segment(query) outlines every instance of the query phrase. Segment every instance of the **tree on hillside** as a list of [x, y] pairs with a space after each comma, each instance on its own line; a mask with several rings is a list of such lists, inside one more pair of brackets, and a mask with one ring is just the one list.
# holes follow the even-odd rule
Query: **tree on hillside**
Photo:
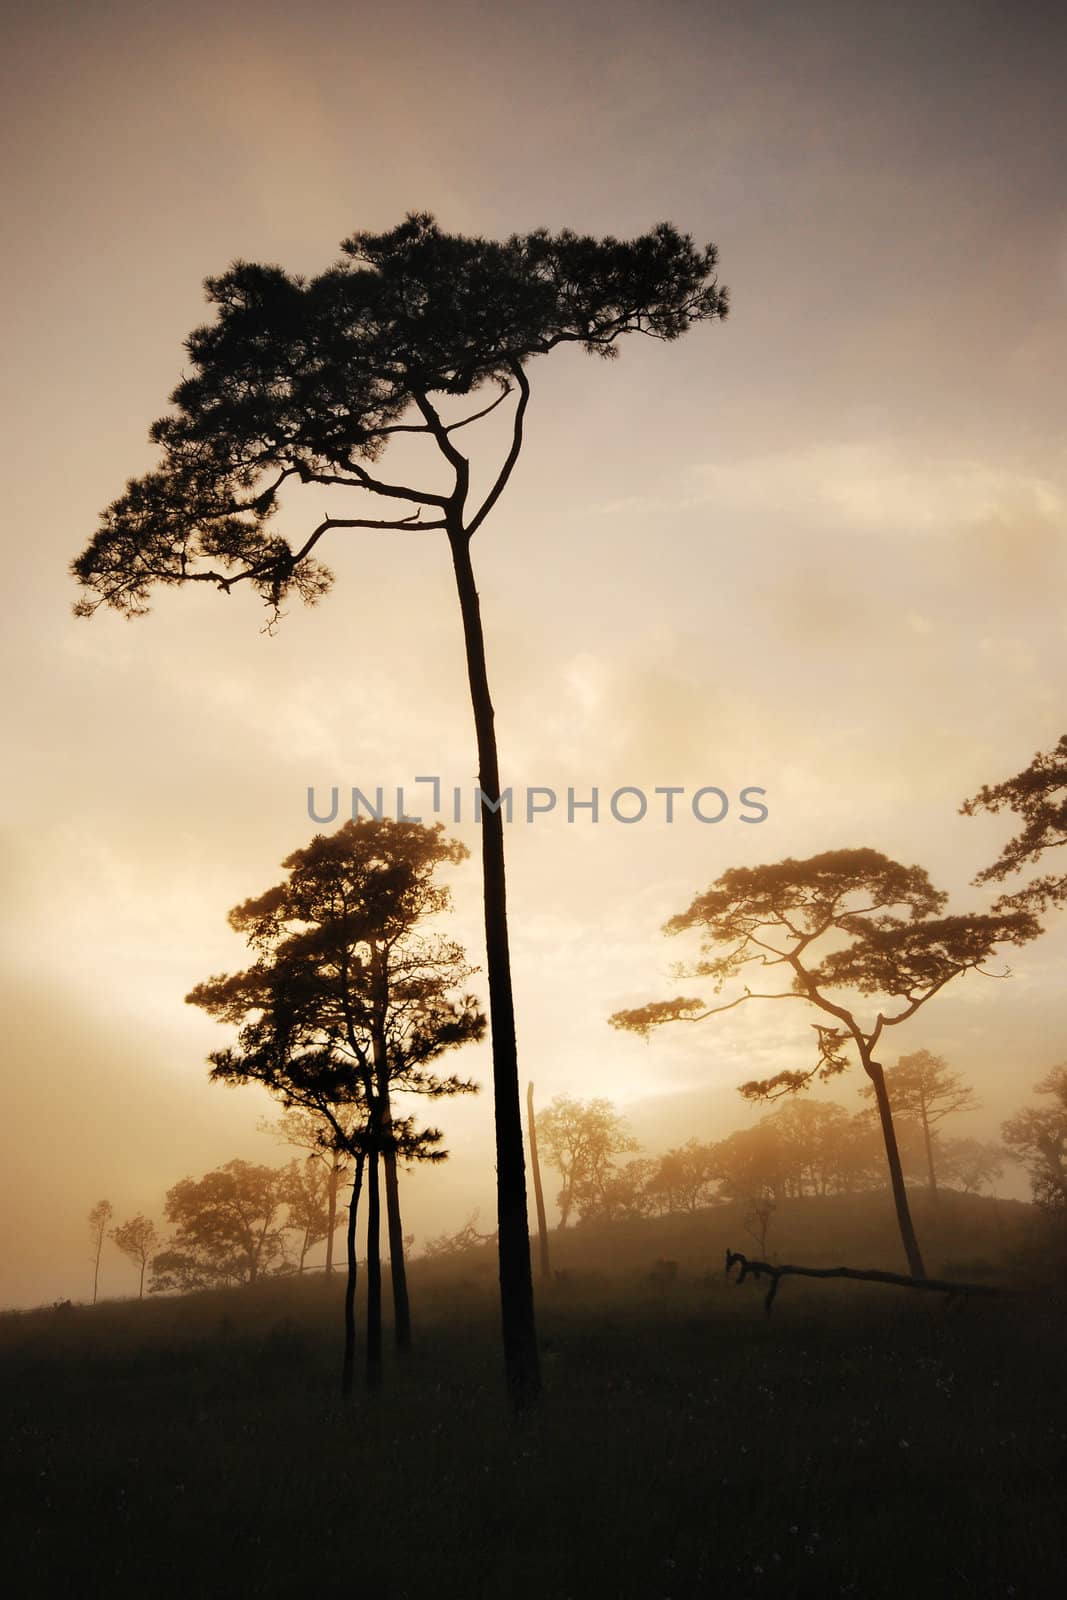
[[462, 988], [473, 972], [459, 944], [421, 929], [450, 908], [450, 891], [435, 880], [438, 869], [466, 858], [466, 847], [445, 837], [443, 827], [384, 819], [349, 822], [330, 835], [319, 835], [284, 861], [287, 877], [264, 894], [233, 909], [229, 920], [258, 957], [251, 969], [202, 982], [186, 998], [222, 1021], [239, 1026], [238, 1046], [211, 1053], [212, 1078], [230, 1083], [260, 1082], [289, 1109], [298, 1107], [330, 1121], [336, 1150], [346, 1151], [345, 1111], [362, 1116], [356, 1143], [365, 1160], [368, 1218], [368, 1380], [376, 1383], [380, 1368], [379, 1163], [384, 1177], [396, 1341], [401, 1349], [410, 1343], [410, 1320], [398, 1180], [398, 1162], [444, 1158], [437, 1128], [416, 1132], [409, 1117], [401, 1129], [393, 1104], [397, 1093], [440, 1098], [477, 1089], [471, 1080], [437, 1074], [433, 1065], [445, 1052], [483, 1037], [486, 1021], [474, 997]]
[[295, 1157], [282, 1171], [280, 1194], [287, 1207], [286, 1228], [297, 1235], [297, 1271], [302, 1274], [309, 1251], [327, 1238], [330, 1221], [329, 1192], [329, 1175], [325, 1167], [311, 1156], [301, 1160]]
[[177, 1289], [186, 1291], [230, 1285], [253, 1284], [284, 1260], [282, 1170], [234, 1159], [199, 1179], [184, 1178], [166, 1193], [165, 1216], [176, 1230], [168, 1247], [153, 1258], [150, 1291], [154, 1293]]
[[1001, 1132], [1005, 1145], [1028, 1168], [1034, 1202], [1045, 1211], [1055, 1214], [1067, 1213], [1067, 1063], [1054, 1068], [1035, 1085], [1035, 1092], [1051, 1098], [1053, 1105], [1039, 1109], [1026, 1108], [1004, 1123]]
[[99, 1267], [104, 1241], [107, 1236], [114, 1208], [109, 1200], [101, 1200], [91, 1210], [88, 1216], [88, 1222], [92, 1252], [92, 1259], [94, 1269], [92, 1303], [96, 1305], [98, 1292]]
[[341, 1124], [336, 1131], [322, 1114], [305, 1108], [295, 1107], [286, 1111], [273, 1123], [262, 1119], [259, 1125], [261, 1131], [270, 1133], [282, 1143], [308, 1152], [307, 1159], [316, 1162], [324, 1173], [327, 1215], [325, 1238], [326, 1248], [325, 1275], [332, 1275], [334, 1242], [338, 1225], [337, 1206], [340, 1184], [351, 1166], [351, 1157], [345, 1149], [337, 1147], [337, 1133], [350, 1136], [351, 1129]]
[[[960, 1074], [950, 1070], [945, 1059], [924, 1049], [899, 1058], [896, 1066], [886, 1069], [885, 1078], [889, 1098], [895, 1118], [913, 1117], [921, 1129], [926, 1161], [928, 1186], [932, 1197], [937, 1195], [937, 1182], [934, 1156], [937, 1124], [949, 1115], [980, 1108], [973, 1089], [965, 1084]], [[874, 1100], [874, 1085], [863, 1085], [862, 1094]]]
[[710, 1202], [718, 1175], [717, 1148], [715, 1144], [691, 1138], [685, 1145], [668, 1150], [655, 1164], [648, 1183], [649, 1194], [660, 1201], [663, 1209], [669, 1213], [680, 1211], [695, 1212]]
[[968, 1194], [979, 1194], [1003, 1175], [1005, 1158], [1008, 1152], [999, 1143], [971, 1138], [955, 1138], [945, 1140], [938, 1146], [943, 1179], [945, 1183]]
[[[712, 1147], [712, 1163], [722, 1198], [752, 1202], [765, 1194], [776, 1204], [813, 1195], [850, 1194], [885, 1183], [885, 1160], [869, 1121], [862, 1116], [850, 1116], [845, 1108], [835, 1103], [790, 1100], [749, 1128], [740, 1130]], [[909, 1171], [907, 1139], [899, 1141], [904, 1172]]]
[[[827, 1020], [814, 1025], [817, 1039], [814, 1063], [741, 1085], [741, 1093], [753, 1100], [773, 1098], [846, 1070], [849, 1051], [854, 1049], [874, 1091], [901, 1238], [912, 1277], [926, 1276], [908, 1202], [884, 1070], [875, 1055], [885, 1030], [909, 1020], [954, 978], [981, 967], [1001, 942], [1019, 946], [1041, 931], [1032, 913], [1016, 910], [990, 914], [942, 915], [947, 896], [933, 888], [924, 869], [904, 866], [871, 849], [830, 851], [807, 859], [729, 870], [664, 927], [668, 934], [698, 931], [704, 957], [683, 973], [712, 980], [715, 992], [754, 969], [759, 975], [781, 969], [787, 987], [753, 990], [746, 981], [733, 999], [709, 1007], [700, 999], [677, 997], [615, 1014], [612, 1024], [644, 1035], [665, 1022], [693, 1022], [734, 1009], [753, 1000], [798, 1002], [819, 1010]], [[852, 995], [871, 999], [871, 1014], [864, 1016]]]
[[776, 1147], [785, 1193], [795, 1196], [851, 1193], [870, 1186], [873, 1152], [863, 1124], [838, 1103], [790, 1099], [765, 1119]]
[[648, 1186], [655, 1171], [655, 1162], [638, 1157], [620, 1165], [609, 1163], [580, 1175], [574, 1180], [573, 1193], [574, 1207], [582, 1222], [594, 1221], [615, 1222], [649, 1215], [654, 1207], [654, 1197]]
[[[1046, 852], [1067, 846], [1067, 733], [1050, 752], [1036, 754], [1028, 768], [996, 785], [987, 785], [961, 806], [961, 813], [972, 817], [982, 810], [997, 814], [1005, 810], [1014, 812], [1023, 824], [1018, 834], [1010, 840], [996, 860], [976, 876], [975, 884], [999, 883], [1042, 858]], [[1002, 896], [995, 904], [996, 909], [1020, 909], [1040, 914], [1051, 907], [1067, 903], [1067, 871], [1037, 877], [1022, 888]]]
[[143, 1298], [145, 1273], [149, 1261], [161, 1242], [155, 1223], [139, 1214], [111, 1231], [111, 1237], [118, 1248], [139, 1272], [139, 1298]]
[[[503, 1337], [510, 1392], [516, 1407], [534, 1398], [539, 1390], [507, 918], [499, 756], [470, 542], [502, 496], [521, 452], [530, 388], [527, 365], [566, 343], [608, 357], [630, 332], [672, 342], [697, 323], [725, 316], [726, 294], [713, 278], [717, 255], [665, 223], [631, 242], [538, 231], [499, 242], [442, 233], [430, 216], [418, 214], [387, 234], [356, 233], [342, 244], [345, 260], [308, 282], [277, 267], [239, 262], [206, 284], [217, 318], [186, 341], [190, 371], [171, 395], [174, 411], [150, 430], [163, 455], [160, 467], [129, 483], [72, 569], [88, 593], [76, 609], [85, 616], [104, 604], [131, 615], [143, 613], [153, 587], [206, 582], [226, 592], [245, 581], [264, 599], [274, 620], [291, 593], [311, 604], [327, 591], [332, 575], [318, 560], [320, 542], [328, 533], [372, 528], [441, 536], [449, 547], [460, 609], [485, 811], [482, 829], [485, 922], [492, 1031]], [[464, 432], [511, 400], [510, 436], [484, 490], [474, 491]], [[419, 483], [384, 480], [371, 468], [395, 436], [431, 455]], [[303, 541], [291, 543], [269, 521], [296, 483], [315, 501]], [[488, 387], [493, 396], [473, 409], [453, 403]], [[322, 515], [322, 492], [343, 501]]]
[[593, 1207], [614, 1167], [614, 1156], [640, 1148], [610, 1101], [600, 1098], [585, 1102], [562, 1095], [556, 1097], [538, 1119], [539, 1138], [549, 1164], [556, 1168], [562, 1180], [557, 1199], [560, 1215], [559, 1227], [564, 1229], [579, 1199], [583, 1198], [587, 1209]]
[[752, 1203], [766, 1195], [777, 1205], [791, 1195], [791, 1175], [787, 1169], [787, 1160], [780, 1138], [769, 1117], [765, 1115], [755, 1127], [740, 1129], [714, 1145], [714, 1170], [719, 1186], [718, 1197], [724, 1200]]

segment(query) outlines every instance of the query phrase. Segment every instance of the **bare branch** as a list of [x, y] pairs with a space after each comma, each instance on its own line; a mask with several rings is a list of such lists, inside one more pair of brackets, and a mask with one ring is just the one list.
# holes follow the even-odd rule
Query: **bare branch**
[[758, 1281], [764, 1274], [772, 1280], [764, 1301], [765, 1312], [770, 1315], [781, 1278], [792, 1275], [820, 1279], [842, 1278], [857, 1281], [873, 1282], [943, 1293], [954, 1296], [1012, 1297], [1017, 1295], [1019, 1291], [994, 1285], [980, 1285], [928, 1278], [921, 1278], [874, 1269], [855, 1269], [847, 1267], [825, 1268], [811, 1268], [787, 1264], [773, 1265], [764, 1261], [750, 1261], [744, 1254], [727, 1249], [725, 1270], [728, 1277], [735, 1265], [740, 1268], [736, 1282], [740, 1285], [750, 1273]]

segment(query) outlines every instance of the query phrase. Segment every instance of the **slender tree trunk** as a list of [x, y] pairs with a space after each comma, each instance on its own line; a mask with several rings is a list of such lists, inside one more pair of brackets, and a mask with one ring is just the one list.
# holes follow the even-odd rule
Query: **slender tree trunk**
[[339, 1178], [338, 1168], [335, 1163], [330, 1169], [328, 1183], [328, 1222], [326, 1246], [325, 1276], [332, 1276], [334, 1243], [337, 1224], [337, 1194]]
[[394, 1337], [397, 1350], [408, 1350], [411, 1344], [411, 1326], [402, 1223], [399, 1198], [396, 1152], [392, 1142], [392, 1119], [386, 1090], [383, 1117], [383, 1133], [385, 1141], [383, 1161], [390, 1268], [394, 1314]]
[[378, 1134], [376, 1129], [374, 1144], [368, 1154], [369, 1175], [368, 1180], [367, 1313], [366, 1352], [366, 1381], [368, 1388], [374, 1389], [380, 1385], [382, 1374], [382, 1296], [380, 1242], [380, 1196]]
[[390, 1095], [390, 1070], [386, 1026], [390, 998], [387, 954], [379, 945], [374, 950], [374, 1013], [372, 1042], [374, 1073], [378, 1105], [377, 1124], [378, 1131], [377, 1148], [381, 1151], [386, 1203], [387, 1230], [394, 1315], [394, 1337], [397, 1350], [407, 1350], [411, 1343], [411, 1323], [399, 1197], [396, 1155], [393, 1143]]
[[496, 809], [482, 808], [481, 825], [485, 923], [492, 1043], [497, 1174], [499, 1265], [503, 1343], [507, 1383], [512, 1403], [517, 1411], [535, 1402], [541, 1390], [533, 1295], [514, 1010], [508, 941], [503, 822], [493, 708], [489, 690], [478, 596], [470, 556], [468, 537], [462, 527], [450, 526], [449, 540], [462, 616], [468, 672], [478, 748], [480, 789]]
[[911, 1275], [917, 1278], [925, 1278], [926, 1274], [914, 1229], [905, 1187], [889, 1099], [885, 1083], [884, 1072], [880, 1064], [866, 1057], [863, 1062], [864, 1068], [873, 1085], [888, 1163], [892, 1192], [900, 1234]]
[[925, 1106], [921, 1110], [921, 1114], [926, 1156], [928, 1168], [928, 1183], [931, 1197], [936, 1200], [938, 1194], [932, 1143], [932, 1134]]
[[99, 1267], [102, 1250], [102, 1239], [98, 1244], [94, 1265], [94, 1276], [92, 1302], [94, 1306], [97, 1302]]
[[344, 1307], [345, 1336], [342, 1381], [342, 1394], [346, 1396], [352, 1394], [356, 1332], [355, 1303], [357, 1275], [356, 1228], [359, 1202], [362, 1188], [365, 1156], [360, 1153], [356, 1155], [351, 1197], [349, 1205], [346, 1240], [347, 1260], [347, 1274]]
[[147, 1264], [147, 1260], [142, 1260], [140, 1274], [139, 1299], [143, 1299], [144, 1289], [144, 1278]]
[[549, 1247], [547, 1223], [538, 1153], [534, 1104], [534, 1086], [532, 1081], [528, 1084], [527, 1103], [528, 1131], [538, 1224], [540, 1267], [542, 1280], [548, 1281], [551, 1275], [550, 1270]]

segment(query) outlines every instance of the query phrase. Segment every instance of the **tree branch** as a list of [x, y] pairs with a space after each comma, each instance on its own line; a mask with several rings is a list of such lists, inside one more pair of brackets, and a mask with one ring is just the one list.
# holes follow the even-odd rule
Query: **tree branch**
[[523, 440], [524, 417], [530, 394], [530, 385], [520, 362], [512, 360], [509, 364], [520, 391], [520, 397], [517, 404], [513, 421], [513, 434], [511, 446], [496, 481], [466, 530], [468, 538], [472, 537], [493, 508], [506, 486], [519, 455]]

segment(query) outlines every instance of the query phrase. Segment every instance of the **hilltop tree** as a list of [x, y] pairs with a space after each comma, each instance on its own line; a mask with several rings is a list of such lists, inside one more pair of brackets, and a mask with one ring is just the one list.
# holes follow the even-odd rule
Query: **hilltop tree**
[[574, 1191], [574, 1206], [582, 1222], [597, 1220], [611, 1222], [648, 1215], [654, 1209], [654, 1196], [648, 1185], [655, 1171], [655, 1161], [638, 1157], [620, 1165], [609, 1163], [596, 1172], [576, 1180]]
[[338, 1225], [337, 1204], [340, 1185], [351, 1166], [351, 1157], [346, 1148], [338, 1148], [337, 1135], [350, 1139], [352, 1129], [339, 1123], [336, 1130], [322, 1114], [310, 1109], [295, 1107], [286, 1111], [274, 1122], [261, 1121], [259, 1125], [261, 1131], [270, 1133], [282, 1143], [308, 1152], [307, 1159], [318, 1163], [325, 1176], [325, 1195], [327, 1214], [325, 1228], [326, 1257], [324, 1269], [326, 1276], [332, 1275], [334, 1242]]
[[[789, 1100], [752, 1127], [738, 1131], [712, 1147], [713, 1169], [725, 1198], [755, 1202], [763, 1194], [777, 1203], [810, 1195], [845, 1194], [865, 1190], [885, 1181], [885, 1163], [868, 1120], [862, 1116], [852, 1116], [839, 1104]], [[907, 1173], [909, 1152], [906, 1139], [900, 1139], [901, 1129], [897, 1129], [902, 1166]]]
[[286, 1227], [297, 1234], [297, 1271], [303, 1274], [308, 1252], [327, 1238], [330, 1221], [329, 1194], [329, 1172], [312, 1155], [302, 1160], [295, 1158], [283, 1169], [280, 1194], [288, 1209]]
[[718, 1173], [717, 1145], [692, 1138], [685, 1145], [671, 1149], [660, 1157], [649, 1177], [648, 1186], [650, 1194], [660, 1198], [664, 1209], [669, 1213], [677, 1211], [695, 1212], [709, 1202]]
[[797, 1196], [847, 1193], [869, 1186], [873, 1152], [861, 1119], [854, 1118], [841, 1104], [790, 1099], [765, 1120], [775, 1141], [785, 1181], [785, 1190]]
[[719, 1197], [728, 1200], [754, 1203], [764, 1195], [777, 1205], [791, 1194], [791, 1179], [781, 1141], [770, 1117], [764, 1115], [756, 1126], [737, 1130], [714, 1145], [715, 1176], [719, 1185]]
[[[1041, 859], [1047, 851], [1067, 846], [1067, 733], [1049, 753], [1037, 753], [1029, 767], [997, 785], [986, 785], [960, 808], [962, 813], [971, 817], [984, 810], [997, 815], [1003, 810], [1013, 811], [1023, 824], [1018, 834], [1008, 842], [996, 861], [976, 875], [975, 884], [998, 883]], [[1020, 909], [1040, 914], [1053, 906], [1067, 903], [1067, 871], [1039, 876], [1020, 889], [1003, 896], [995, 903], [996, 909]]]
[[1055, 1214], [1067, 1213], [1067, 1063], [1054, 1068], [1035, 1085], [1035, 1092], [1052, 1098], [1052, 1106], [1043, 1109], [1026, 1108], [1004, 1123], [1001, 1131], [1003, 1140], [1014, 1155], [1028, 1167], [1034, 1203], [1046, 1211]]
[[[416, 1133], [409, 1118], [400, 1129], [392, 1103], [397, 1092], [437, 1098], [476, 1090], [471, 1080], [436, 1074], [432, 1064], [446, 1051], [482, 1038], [486, 1022], [474, 996], [461, 990], [473, 971], [455, 941], [419, 932], [421, 925], [450, 908], [450, 890], [434, 881], [438, 868], [466, 858], [466, 847], [445, 837], [443, 827], [385, 819], [348, 822], [331, 835], [319, 835], [283, 862], [289, 876], [264, 894], [231, 910], [229, 921], [258, 957], [251, 969], [200, 983], [186, 999], [240, 1029], [237, 1047], [211, 1053], [213, 1079], [230, 1083], [259, 1082], [287, 1107], [310, 1110], [331, 1122], [336, 1149], [365, 1156], [368, 1211], [368, 1378], [376, 1382], [380, 1357], [379, 1162], [383, 1169], [397, 1344], [402, 1349], [410, 1343], [410, 1320], [398, 1183], [398, 1160], [443, 1159], [436, 1128]], [[344, 1110], [362, 1113], [358, 1135], [345, 1134]]]
[[[344, 261], [308, 282], [277, 267], [240, 262], [205, 285], [217, 319], [189, 336], [186, 347], [192, 370], [171, 395], [174, 412], [156, 423], [150, 434], [163, 453], [160, 467], [129, 483], [72, 569], [88, 593], [76, 609], [85, 616], [104, 604], [131, 615], [143, 613], [153, 587], [206, 582], [226, 593], [245, 581], [265, 600], [274, 621], [293, 592], [310, 604], [327, 592], [332, 574], [317, 560], [321, 540], [330, 532], [371, 528], [440, 535], [448, 542], [459, 602], [485, 807], [481, 837], [493, 1055], [502, 1317], [506, 1368], [513, 1402], [520, 1407], [539, 1391], [507, 917], [499, 757], [470, 541], [499, 501], [521, 453], [530, 388], [527, 365], [566, 343], [609, 358], [629, 332], [671, 342], [696, 323], [724, 317], [727, 297], [713, 276], [717, 255], [665, 223], [631, 242], [538, 231], [501, 242], [444, 234], [428, 215], [417, 214], [387, 234], [357, 233], [343, 243]], [[512, 399], [510, 435], [487, 491], [474, 494], [463, 432]], [[395, 436], [430, 451], [433, 488], [386, 480], [370, 469]], [[270, 525], [280, 497], [298, 483], [317, 507], [302, 542], [290, 542]], [[495, 393], [472, 410], [454, 403], [485, 388]], [[318, 514], [323, 490], [345, 498], [334, 512]]]
[[560, 1215], [559, 1227], [565, 1228], [572, 1212], [581, 1200], [587, 1210], [595, 1205], [598, 1196], [603, 1197], [605, 1185], [614, 1170], [614, 1156], [640, 1148], [610, 1101], [602, 1097], [586, 1102], [562, 1095], [556, 1097], [538, 1119], [538, 1134], [548, 1162], [559, 1171], [562, 1182], [557, 1198]]
[[168, 1248], [155, 1256], [152, 1265], [151, 1293], [175, 1289], [192, 1290], [228, 1285], [253, 1284], [284, 1259], [282, 1212], [282, 1170], [234, 1159], [199, 1179], [184, 1178], [166, 1193], [165, 1215], [176, 1231]]
[[[748, 1099], [761, 1100], [796, 1091], [847, 1069], [849, 1051], [854, 1049], [874, 1091], [900, 1234], [912, 1276], [926, 1276], [908, 1202], [884, 1071], [875, 1053], [885, 1030], [907, 1021], [954, 978], [981, 967], [999, 943], [1022, 944], [1041, 931], [1028, 911], [944, 916], [945, 895], [934, 889], [922, 868], [904, 866], [871, 849], [830, 851], [807, 859], [726, 871], [706, 892], [664, 926], [668, 935], [698, 931], [704, 958], [679, 974], [711, 979], [716, 993], [754, 968], [763, 973], [782, 968], [788, 987], [754, 992], [745, 982], [739, 995], [709, 1007], [701, 999], [677, 997], [613, 1015], [612, 1024], [647, 1036], [652, 1028], [671, 1021], [699, 1021], [756, 1000], [795, 1001], [819, 1010], [828, 1020], [815, 1026], [817, 1041], [814, 1063], [740, 1086]], [[863, 1016], [850, 994], [871, 999], [873, 1015]]]
[[956, 1138], [945, 1140], [939, 1147], [941, 1165], [944, 1181], [968, 1194], [978, 1194], [1003, 1175], [1006, 1152], [1004, 1147], [992, 1141], [982, 1141], [972, 1138]]
[[109, 1200], [102, 1200], [93, 1207], [88, 1216], [88, 1223], [93, 1254], [92, 1259], [94, 1270], [92, 1304], [97, 1304], [99, 1268], [104, 1241], [107, 1236], [114, 1208]]
[[155, 1223], [139, 1214], [111, 1231], [111, 1237], [118, 1248], [139, 1272], [139, 1298], [143, 1298], [145, 1273], [148, 1263], [161, 1241]]
[[[935, 1125], [949, 1115], [980, 1108], [972, 1088], [966, 1085], [959, 1074], [950, 1070], [945, 1059], [925, 1050], [900, 1057], [896, 1065], [886, 1070], [886, 1082], [890, 1103], [896, 1117], [913, 1117], [921, 1129], [926, 1160], [928, 1185], [931, 1195], [936, 1196], [937, 1182], [934, 1156]], [[874, 1098], [873, 1085], [864, 1085], [862, 1092], [869, 1100]]]

